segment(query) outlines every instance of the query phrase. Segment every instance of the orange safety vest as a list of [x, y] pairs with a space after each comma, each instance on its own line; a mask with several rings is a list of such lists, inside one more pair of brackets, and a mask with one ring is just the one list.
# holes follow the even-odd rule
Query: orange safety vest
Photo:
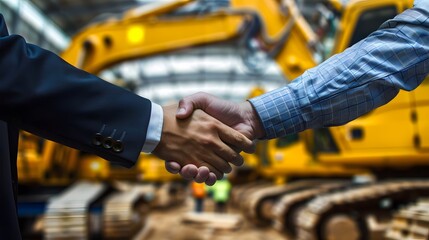
[[192, 189], [193, 197], [198, 198], [204, 198], [206, 196], [205, 185], [204, 183], [200, 183], [192, 182]]

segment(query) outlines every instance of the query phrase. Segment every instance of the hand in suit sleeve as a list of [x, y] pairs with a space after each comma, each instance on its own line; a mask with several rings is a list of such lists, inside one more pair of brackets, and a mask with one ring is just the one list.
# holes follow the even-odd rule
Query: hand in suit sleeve
[[[19, 128], [71, 147], [96, 154], [110, 161], [129, 167], [135, 163], [145, 142], [152, 106], [150, 101], [121, 88], [102, 80], [97, 77], [70, 65], [54, 54], [31, 44], [27, 44], [23, 38], [16, 35], [8, 36], [4, 22], [0, 15], [0, 76], [0, 119]], [[230, 168], [227, 162], [236, 163], [242, 160], [237, 153], [252, 144], [243, 136], [205, 114], [197, 111], [189, 120], [175, 121], [175, 108], [165, 107], [161, 139], [155, 154], [166, 160], [173, 160], [181, 164], [192, 163], [198, 166], [206, 166], [219, 177]], [[221, 141], [235, 146], [234, 150]]]
[[[146, 132], [151, 110], [151, 102], [145, 99], [104, 81], [95, 76], [73, 67], [54, 54], [31, 44], [27, 44], [22, 37], [15, 35], [0, 37], [0, 118], [20, 128], [45, 138], [82, 150], [94, 153], [108, 160], [126, 166], [131, 166], [138, 157], [146, 138]], [[4, 22], [0, 21], [0, 28], [5, 28]]]

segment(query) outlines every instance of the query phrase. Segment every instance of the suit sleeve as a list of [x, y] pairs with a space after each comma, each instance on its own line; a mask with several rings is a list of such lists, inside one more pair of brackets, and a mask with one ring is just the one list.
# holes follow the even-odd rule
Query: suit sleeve
[[[110, 161], [129, 167], [135, 163], [144, 144], [151, 111], [151, 102], [148, 100], [100, 79], [95, 76], [71, 66], [55, 54], [31, 44], [27, 44], [23, 38], [17, 35], [0, 34], [0, 119], [39, 136], [78, 149], [96, 154]], [[0, 14], [0, 32], [6, 32], [6, 27]]]

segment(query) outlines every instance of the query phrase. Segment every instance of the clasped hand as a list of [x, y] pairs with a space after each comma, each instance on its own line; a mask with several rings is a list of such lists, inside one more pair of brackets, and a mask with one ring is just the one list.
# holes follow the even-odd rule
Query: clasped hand
[[238, 154], [242, 151], [249, 153], [254, 152], [254, 144], [252, 140], [263, 136], [262, 128], [256, 113], [248, 101], [239, 104], [220, 99], [206, 93], [198, 93], [182, 99], [179, 103], [179, 106], [174, 105], [163, 107], [164, 115], [164, 123], [160, 142], [153, 153], [159, 157], [165, 160], [166, 168], [170, 173], [179, 173], [186, 179], [198, 182], [204, 182], [209, 185], [213, 185], [217, 179], [222, 178], [223, 174], [231, 172], [231, 164], [238, 166], [243, 165], [243, 158]]

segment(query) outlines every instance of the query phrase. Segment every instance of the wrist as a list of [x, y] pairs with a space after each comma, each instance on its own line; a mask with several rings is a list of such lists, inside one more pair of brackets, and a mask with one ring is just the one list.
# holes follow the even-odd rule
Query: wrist
[[259, 139], [264, 137], [265, 135], [265, 131], [264, 129], [261, 121], [259, 115], [253, 106], [249, 101], [245, 101], [240, 106], [244, 113], [244, 115], [249, 123], [249, 124], [253, 131], [254, 139]]

